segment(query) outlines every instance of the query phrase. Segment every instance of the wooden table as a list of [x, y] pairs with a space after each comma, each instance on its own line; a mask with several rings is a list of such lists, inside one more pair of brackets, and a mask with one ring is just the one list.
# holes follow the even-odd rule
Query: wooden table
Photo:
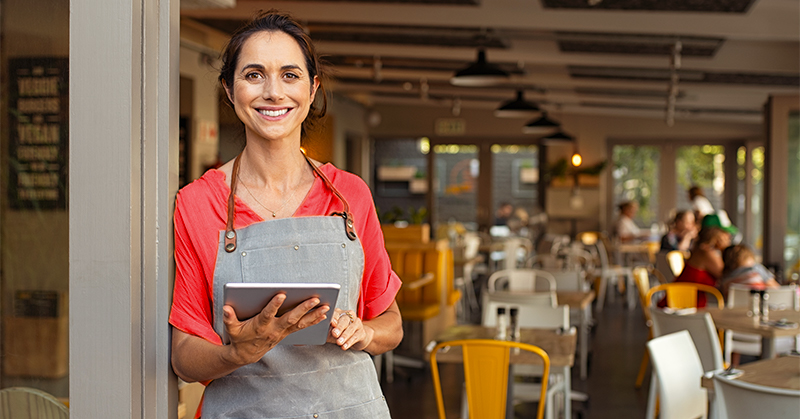
[[[747, 315], [747, 308], [727, 308], [723, 309], [708, 307], [704, 309], [711, 314], [715, 324], [718, 329], [724, 329], [744, 333], [756, 334], [762, 336], [762, 359], [771, 359], [776, 357], [775, 339], [779, 337], [794, 336], [800, 334], [800, 328], [789, 329], [779, 328], [761, 324], [759, 317], [752, 317]], [[784, 310], [782, 311], [770, 311], [769, 316], [770, 320], [778, 320], [783, 319], [800, 324], [800, 312], [791, 310]]]
[[[553, 330], [521, 328], [520, 333], [520, 342], [537, 346], [546, 352], [550, 358], [551, 370], [559, 367], [563, 370], [565, 389], [565, 419], [571, 419], [571, 368], [574, 363], [574, 357], [577, 339], [576, 333], [566, 333], [560, 334]], [[486, 327], [475, 325], [458, 325], [450, 327], [437, 336], [436, 343], [464, 339], [493, 339], [496, 333], [496, 329], [492, 327]], [[517, 354], [511, 352], [510, 363], [515, 364], [521, 364], [542, 365], [542, 360], [536, 355], [523, 351]], [[462, 362], [462, 353], [460, 347], [452, 347], [445, 351], [440, 351], [437, 355], [437, 361], [455, 363]]]
[[[744, 372], [737, 380], [753, 384], [789, 390], [800, 390], [800, 356], [790, 355], [771, 359], [762, 360], [742, 365], [736, 368]], [[704, 376], [702, 380], [703, 387], [713, 389], [713, 379]]]

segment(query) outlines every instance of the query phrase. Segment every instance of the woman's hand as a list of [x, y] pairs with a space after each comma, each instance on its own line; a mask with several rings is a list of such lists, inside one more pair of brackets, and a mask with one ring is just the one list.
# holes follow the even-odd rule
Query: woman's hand
[[228, 305], [223, 306], [223, 321], [230, 339], [230, 362], [241, 366], [256, 362], [288, 335], [293, 332], [316, 324], [324, 320], [329, 309], [328, 305], [321, 306], [314, 309], [321, 301], [317, 298], [312, 298], [304, 302], [293, 309], [277, 317], [278, 310], [286, 298], [285, 294], [277, 294], [256, 317], [243, 321], [239, 321], [232, 307]]
[[370, 327], [365, 325], [360, 318], [358, 318], [355, 312], [351, 310], [344, 311], [337, 308], [334, 313], [327, 342], [336, 344], [344, 350], [352, 349], [359, 350], [364, 350], [372, 340], [374, 335], [374, 330]]

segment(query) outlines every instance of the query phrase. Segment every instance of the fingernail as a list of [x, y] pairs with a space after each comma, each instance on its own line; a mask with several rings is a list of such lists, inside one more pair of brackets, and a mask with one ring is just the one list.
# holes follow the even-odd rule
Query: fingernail
[[333, 331], [333, 335], [336, 337], [338, 337], [340, 334], [341, 333], [339, 329], [334, 329]]
[[340, 344], [343, 344], [344, 342], [343, 338], [340, 338], [336, 341]]
[[312, 300], [312, 304], [315, 306], [319, 304], [321, 302], [317, 299], [313, 299], [315, 300]]
[[348, 350], [349, 345], [347, 344], [343, 345], [342, 348], [346, 350], [347, 348]]

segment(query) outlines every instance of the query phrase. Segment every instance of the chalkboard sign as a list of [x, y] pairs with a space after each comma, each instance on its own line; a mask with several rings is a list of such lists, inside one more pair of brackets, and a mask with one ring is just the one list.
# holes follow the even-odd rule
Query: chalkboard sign
[[9, 153], [10, 172], [9, 185], [9, 201], [11, 209], [67, 209], [68, 117], [68, 59], [64, 57], [40, 57], [36, 58], [15, 58], [9, 60], [9, 112], [10, 130]]

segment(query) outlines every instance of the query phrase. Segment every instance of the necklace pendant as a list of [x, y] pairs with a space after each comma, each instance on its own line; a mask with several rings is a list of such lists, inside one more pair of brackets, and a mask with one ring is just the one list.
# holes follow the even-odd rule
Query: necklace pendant
[[275, 212], [272, 212], [272, 213], [273, 218], [277, 218], [275, 217], [277, 216]]

